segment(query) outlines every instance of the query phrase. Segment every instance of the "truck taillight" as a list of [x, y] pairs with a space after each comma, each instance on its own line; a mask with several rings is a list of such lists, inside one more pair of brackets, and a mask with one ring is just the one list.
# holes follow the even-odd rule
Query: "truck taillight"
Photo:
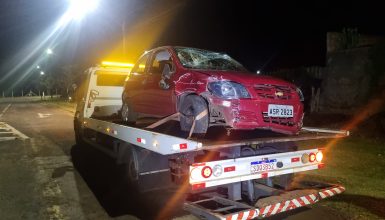
[[317, 162], [321, 162], [323, 158], [323, 154], [322, 151], [318, 151], [316, 154], [316, 160]]
[[316, 159], [316, 154], [312, 153], [310, 153], [309, 156], [309, 162], [314, 162]]
[[195, 168], [192, 169], [190, 173], [190, 179], [195, 180], [200, 179], [201, 177], [200, 169], [195, 167]]
[[212, 174], [212, 168], [208, 166], [207, 166], [203, 167], [203, 168], [201, 173], [204, 178], [209, 178]]
[[309, 161], [309, 155], [306, 153], [304, 153], [301, 158], [302, 163], [308, 163]]

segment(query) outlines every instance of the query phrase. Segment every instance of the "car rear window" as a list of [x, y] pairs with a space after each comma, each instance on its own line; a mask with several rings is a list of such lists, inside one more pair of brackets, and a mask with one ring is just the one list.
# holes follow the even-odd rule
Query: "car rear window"
[[126, 78], [127, 77], [126, 75], [116, 74], [111, 74], [105, 73], [101, 74], [99, 73], [97, 77], [97, 83], [96, 81], [97, 86], [123, 86]]

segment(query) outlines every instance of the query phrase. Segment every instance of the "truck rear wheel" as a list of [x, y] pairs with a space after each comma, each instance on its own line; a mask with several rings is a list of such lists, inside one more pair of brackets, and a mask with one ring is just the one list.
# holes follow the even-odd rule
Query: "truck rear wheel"
[[74, 129], [75, 137], [75, 141], [77, 145], [81, 145], [83, 142], [82, 135], [83, 137], [82, 133], [83, 133], [80, 122], [79, 117], [80, 117], [80, 113], [78, 112], [76, 112], [74, 118]]
[[120, 161], [118, 167], [121, 178], [123, 181], [124, 185], [125, 185], [133, 192], [138, 192], [139, 186], [139, 166], [138, 153], [134, 146], [126, 143], [122, 143], [120, 147], [120, 152], [122, 161]]
[[[202, 97], [195, 95], [187, 95], [183, 100], [179, 109], [180, 113], [181, 113], [180, 120], [180, 124], [181, 130], [186, 132], [190, 132], [191, 129], [193, 124], [194, 119], [200, 114], [205, 111], [208, 112], [208, 108], [206, 103], [204, 99]], [[193, 131], [194, 136], [202, 137], [206, 134], [208, 127], [209, 117], [208, 113], [198, 120], [195, 121], [195, 125]]]

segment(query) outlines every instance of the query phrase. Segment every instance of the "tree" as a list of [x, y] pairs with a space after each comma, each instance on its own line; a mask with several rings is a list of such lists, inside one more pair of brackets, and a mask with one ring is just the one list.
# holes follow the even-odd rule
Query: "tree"
[[378, 90], [382, 88], [379, 88], [385, 86], [385, 61], [384, 63], [385, 57], [385, 40], [383, 40], [383, 41], [369, 49], [369, 62], [367, 66], [367, 71], [370, 75], [371, 79], [371, 84], [370, 88], [372, 93], [373, 92]]
[[46, 88], [48, 93], [47, 95], [53, 96], [52, 91], [56, 86], [57, 85], [56, 80], [52, 75], [53, 74], [46, 74], [43, 76], [41, 76], [40, 84], [42, 88]]
[[339, 38], [339, 49], [345, 50], [348, 49], [354, 48], [358, 46], [360, 36], [357, 28], [343, 28], [342, 32]]
[[77, 82], [80, 75], [79, 72], [80, 74], [79, 68], [75, 65], [66, 65], [62, 67], [61, 66], [59, 75], [57, 78], [58, 84], [62, 93], [63, 94], [65, 94], [68, 98], [73, 93], [76, 88], [78, 83]]

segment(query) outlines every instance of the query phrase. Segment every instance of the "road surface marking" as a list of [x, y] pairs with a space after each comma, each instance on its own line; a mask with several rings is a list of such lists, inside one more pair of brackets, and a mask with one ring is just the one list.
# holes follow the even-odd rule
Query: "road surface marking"
[[37, 113], [39, 118], [46, 118], [51, 116], [53, 114], [47, 113]]
[[18, 139], [25, 140], [30, 138], [19, 131], [8, 124], [3, 122], [0, 122], [0, 130], [2, 130], [0, 133], [3, 134], [7, 135], [5, 136], [0, 137], [0, 141], [5, 141]]
[[0, 119], [3, 115], [8, 109], [11, 105], [12, 104], [8, 104], [0, 114]]

